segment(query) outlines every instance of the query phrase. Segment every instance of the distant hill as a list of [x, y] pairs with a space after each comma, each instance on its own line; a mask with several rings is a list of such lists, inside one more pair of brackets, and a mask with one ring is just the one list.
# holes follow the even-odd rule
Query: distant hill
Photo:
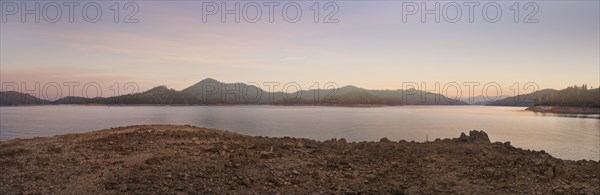
[[267, 92], [255, 86], [248, 85], [243, 83], [224, 83], [211, 78], [208, 78], [180, 91], [184, 94], [190, 95], [198, 99], [201, 103], [208, 104], [265, 104], [269, 103], [268, 94]]
[[103, 104], [163, 104], [167, 105], [172, 104], [202, 104], [202, 101], [195, 96], [171, 89], [170, 89], [165, 86], [158, 86], [147, 91], [140, 93], [124, 95], [113, 97], [107, 98], [103, 100]]
[[555, 106], [578, 107], [600, 107], [600, 88], [592, 89], [588, 89], [586, 85], [582, 85], [582, 87], [576, 86], [569, 87], [561, 90], [547, 89], [541, 90], [533, 93], [520, 95], [506, 98], [487, 104], [491, 106], [521, 106], [525, 107], [536, 106]]
[[472, 105], [485, 105], [495, 101], [503, 99], [508, 97], [510, 96], [503, 95], [501, 96], [496, 97], [494, 96], [489, 97], [481, 96], [475, 96], [471, 98], [467, 97], [461, 97], [460, 100], [464, 102], [468, 103]]
[[[199, 98], [206, 103], [225, 103], [223, 104], [235, 103], [248, 104], [246, 103], [259, 104], [339, 104], [343, 105], [350, 104], [370, 104], [393, 105], [469, 105], [461, 101], [448, 98], [442, 95], [426, 92], [422, 92], [417, 90], [412, 91], [396, 90], [369, 90], [350, 85], [338, 88], [327, 87], [331, 89], [309, 90], [303, 90], [294, 93], [274, 92], [270, 92], [242, 83], [224, 83], [209, 78], [201, 81], [181, 91]], [[423, 93], [425, 98], [421, 98], [421, 93]], [[402, 99], [404, 93], [408, 94]]]
[[536, 102], [535, 106], [553, 106], [576, 107], [589, 107], [600, 108], [600, 88], [592, 89], [588, 89], [587, 85], [582, 85], [581, 87], [575, 86], [564, 89], [556, 92], [550, 96], [541, 98]]
[[[449, 98], [439, 94], [421, 91], [412, 89], [408, 90], [369, 90], [353, 86], [346, 86], [338, 88], [333, 86], [324, 87], [328, 89], [310, 90], [302, 90], [294, 93], [274, 92], [269, 92], [255, 86], [242, 83], [226, 83], [220, 82], [214, 79], [208, 78], [180, 91], [170, 89], [165, 86], [159, 86], [144, 92], [105, 98], [101, 97], [92, 98], [78, 97], [64, 97], [52, 102], [44, 100], [31, 96], [25, 96], [26, 101], [18, 101], [11, 96], [12, 99], [3, 100], [3, 105], [44, 104], [158, 104], [162, 105], [183, 104], [282, 104], [339, 105], [352, 105], [356, 104], [379, 105], [469, 105], [462, 101]], [[268, 89], [266, 85], [261, 87]], [[284, 86], [276, 86], [280, 89]]]
[[23, 105], [31, 105], [48, 104], [51, 102], [49, 101], [40, 99], [36, 97], [29, 94], [21, 93], [13, 91], [9, 91], [5, 92], [0, 92], [0, 105], [6, 106]]
[[[143, 104], [176, 105], [228, 104], [272, 104], [291, 105], [295, 104], [310, 105], [449, 105], [469, 105], [466, 98], [459, 100], [452, 99], [440, 94], [421, 91], [413, 89], [403, 90], [369, 90], [350, 85], [342, 87], [329, 86], [318, 90], [302, 90], [294, 93], [274, 92], [268, 92], [268, 86], [261, 85], [262, 89], [252, 85], [241, 83], [224, 83], [214, 79], [208, 78], [180, 91], [170, 89], [165, 86], [159, 86], [143, 92], [106, 98], [102, 97], [90, 98], [69, 96], [53, 101], [43, 100], [31, 95], [12, 91], [0, 92], [0, 105], [4, 106], [23, 105], [64, 104]], [[524, 94], [511, 97], [504, 97], [499, 100], [488, 103], [484, 97], [480, 96], [474, 98], [473, 104], [482, 104], [494, 106], [521, 106], [525, 107], [538, 106], [600, 107], [600, 89], [587, 89], [586, 85], [580, 87], [574, 86], [559, 91], [552, 89], [545, 89], [528, 94]], [[284, 86], [277, 86], [278, 90]]]
[[50, 103], [55, 104], [100, 104], [104, 103], [104, 99], [106, 99], [102, 97], [90, 98], [81, 97], [71, 96], [66, 96], [68, 97], [60, 98]]
[[458, 100], [449, 98], [445, 96], [440, 94], [427, 92], [413, 89], [406, 90], [369, 90], [369, 92], [375, 95], [383, 98], [388, 101], [398, 102], [407, 105], [469, 105], [468, 103]]
[[504, 98], [497, 101], [491, 102], [485, 105], [492, 106], [512, 106], [527, 107], [532, 106], [538, 101], [543, 98], [545, 98], [554, 95], [557, 91], [558, 90], [550, 89], [544, 89], [531, 93], [527, 94], [523, 94], [515, 96], [509, 97]]

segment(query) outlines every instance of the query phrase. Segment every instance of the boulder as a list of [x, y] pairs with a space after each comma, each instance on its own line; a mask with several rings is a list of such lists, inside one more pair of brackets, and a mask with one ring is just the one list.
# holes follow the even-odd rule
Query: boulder
[[491, 142], [487, 134], [483, 131], [481, 131], [473, 130], [469, 132], [469, 142], [476, 143], [491, 143]]
[[468, 140], [468, 136], [463, 132], [462, 132], [459, 138], [460, 141], [467, 142]]
[[491, 143], [491, 142], [487, 134], [483, 131], [471, 130], [473, 131], [470, 131], [468, 137], [465, 133], [461, 133], [460, 137], [457, 139], [462, 142], [475, 143]]
[[383, 143], [389, 143], [393, 142], [386, 137], [384, 137], [380, 139], [380, 142]]
[[547, 168], [543, 173], [544, 175], [547, 179], [552, 179], [554, 176], [554, 171], [552, 167]]
[[567, 171], [565, 167], [561, 164], [560, 164], [556, 166], [555, 166], [553, 170], [554, 170], [554, 176], [557, 177], [562, 177], [566, 175], [567, 175]]

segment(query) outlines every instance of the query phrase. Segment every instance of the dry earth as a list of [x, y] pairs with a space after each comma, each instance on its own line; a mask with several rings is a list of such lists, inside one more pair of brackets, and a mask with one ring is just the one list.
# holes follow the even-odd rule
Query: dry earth
[[185, 126], [146, 125], [116, 128], [81, 134], [73, 134], [42, 138], [12, 140], [0, 143], [0, 194], [226, 194], [280, 193], [285, 194], [327, 193], [344, 194], [366, 193], [373, 194], [443, 194], [450, 193], [473, 194], [600, 194], [600, 163], [586, 160], [572, 161], [557, 159], [542, 151], [532, 151], [516, 148], [507, 143], [491, 143], [484, 132], [472, 131], [458, 138], [419, 143], [402, 141], [396, 142], [383, 138], [378, 142], [348, 143], [343, 139], [320, 142], [306, 139], [254, 137], [224, 131]]

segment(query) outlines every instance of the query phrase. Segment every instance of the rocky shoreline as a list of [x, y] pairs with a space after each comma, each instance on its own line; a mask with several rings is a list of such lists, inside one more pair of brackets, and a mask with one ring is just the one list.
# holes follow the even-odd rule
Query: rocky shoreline
[[531, 151], [513, 147], [508, 143], [491, 143], [486, 133], [482, 131], [472, 131], [457, 138], [421, 143], [402, 141], [392, 141], [384, 137], [378, 142], [366, 142], [350, 143], [343, 139], [334, 139], [322, 142], [307, 139], [255, 137], [225, 131], [185, 126], [157, 125], [144, 125], [116, 128], [81, 134], [73, 134], [42, 138], [22, 139], [0, 142], [0, 194], [174, 194], [238, 194], [269, 193], [294, 194], [318, 193], [435, 194], [459, 193], [464, 194], [523, 194], [600, 194], [600, 162], [585, 160], [574, 161], [557, 159], [542, 151]]
[[532, 106], [525, 109], [528, 110], [535, 112], [547, 113], [568, 114], [600, 114], [600, 108], [582, 107], [575, 107], [555, 106]]

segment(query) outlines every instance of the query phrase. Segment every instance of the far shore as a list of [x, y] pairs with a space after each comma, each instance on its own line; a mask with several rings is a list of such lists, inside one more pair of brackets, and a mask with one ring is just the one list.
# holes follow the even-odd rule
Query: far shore
[[[172, 106], [176, 107], [187, 106], [314, 106], [337, 107], [375, 107], [398, 106], [415, 106], [413, 105], [398, 105], [376, 104], [23, 104], [19, 105], [0, 105], [0, 107], [17, 107], [40, 106], [98, 106], [112, 106], [116, 107], [123, 106]], [[425, 106], [454, 106], [452, 105], [422, 105]]]
[[575, 107], [555, 106], [532, 106], [525, 109], [527, 110], [535, 112], [547, 113], [568, 114], [600, 114], [600, 108], [582, 107]]
[[428, 105], [417, 105], [413, 104], [409, 105], [383, 104], [307, 104], [293, 103], [291, 104], [32, 104], [10, 105], [0, 105], [0, 107], [16, 107], [39, 106], [112, 106], [116, 107], [123, 106], [175, 106], [173, 107], [182, 106], [291, 106], [289, 107], [298, 106], [312, 106], [335, 107], [366, 107], [364, 108], [373, 107], [386, 107], [409, 106], [483, 106], [481, 105], [460, 105], [444, 104], [434, 105], [436, 104]]

